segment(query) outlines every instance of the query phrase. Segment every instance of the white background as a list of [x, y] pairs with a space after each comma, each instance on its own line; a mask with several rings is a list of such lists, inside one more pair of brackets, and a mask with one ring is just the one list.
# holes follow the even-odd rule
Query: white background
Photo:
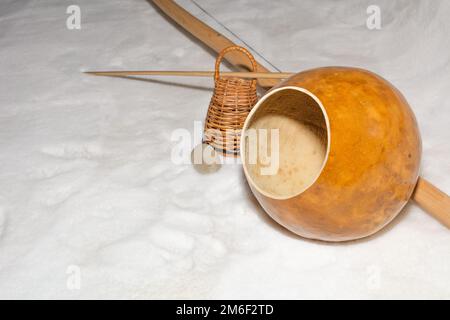
[[[173, 129], [184, 128], [193, 131], [193, 121], [203, 121], [212, 91], [212, 79], [186, 78], [168, 78], [146, 81], [86, 76], [81, 71], [91, 69], [125, 69], [212, 70], [215, 57], [196, 41], [182, 33], [145, 0], [120, 0], [23, 1], [1, 0], [0, 8], [0, 298], [450, 298], [450, 232], [412, 203], [386, 229], [367, 239], [343, 244], [326, 244], [296, 237], [271, 221], [252, 197], [239, 165], [226, 165], [216, 174], [200, 174], [190, 165], [175, 165], [170, 161]], [[396, 85], [408, 100], [418, 119], [423, 141], [422, 175], [449, 193], [450, 189], [449, 135], [450, 105], [450, 1], [216, 1], [196, 0], [201, 6], [283, 71], [299, 71], [319, 66], [342, 65], [362, 67], [376, 72]], [[81, 6], [81, 30], [68, 30], [66, 9], [71, 3]], [[381, 30], [368, 30], [366, 9], [371, 3], [381, 7]], [[193, 14], [241, 44], [188, 0], [178, 2]], [[80, 270], [80, 290], [73, 282], [77, 274]]]

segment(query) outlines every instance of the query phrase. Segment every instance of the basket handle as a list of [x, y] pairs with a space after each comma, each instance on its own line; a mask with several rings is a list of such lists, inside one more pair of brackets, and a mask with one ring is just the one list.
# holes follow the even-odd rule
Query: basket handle
[[257, 63], [253, 56], [246, 48], [234, 45], [235, 46], [230, 46], [222, 50], [219, 54], [216, 60], [214, 78], [216, 82], [219, 78], [220, 65], [221, 61], [225, 55], [226, 54], [231, 51], [239, 51], [243, 53], [247, 56], [250, 61], [252, 65], [252, 70], [254, 73], [257, 69]]

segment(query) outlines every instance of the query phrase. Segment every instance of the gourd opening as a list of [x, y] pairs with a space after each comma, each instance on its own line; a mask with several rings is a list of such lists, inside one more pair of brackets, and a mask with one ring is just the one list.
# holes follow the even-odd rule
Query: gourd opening
[[243, 127], [243, 136], [241, 140], [241, 156], [245, 173], [250, 184], [262, 194], [275, 199], [286, 199], [300, 194], [313, 185], [320, 175], [327, 161], [330, 147], [330, 134], [328, 117], [324, 108], [317, 97], [305, 89], [297, 87], [282, 87], [269, 93], [258, 102], [248, 116]]

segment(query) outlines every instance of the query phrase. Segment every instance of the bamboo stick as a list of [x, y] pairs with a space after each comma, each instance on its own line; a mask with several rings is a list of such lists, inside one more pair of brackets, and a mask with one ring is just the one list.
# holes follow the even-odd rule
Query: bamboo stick
[[[199, 77], [214, 77], [214, 71], [87, 71], [86, 74], [101, 76], [133, 76], [131, 75], [140, 76], [176, 76]], [[287, 72], [220, 72], [220, 77], [234, 77], [256, 79], [284, 79], [289, 77], [295, 73]]]

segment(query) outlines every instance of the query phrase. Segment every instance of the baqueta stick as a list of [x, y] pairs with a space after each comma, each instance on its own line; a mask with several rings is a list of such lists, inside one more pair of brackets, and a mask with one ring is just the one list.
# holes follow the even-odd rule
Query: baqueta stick
[[[197, 77], [214, 77], [214, 71], [153, 71], [148, 71], [88, 71], [83, 73], [100, 76], [174, 76]], [[288, 72], [221, 72], [220, 75], [222, 77], [233, 77], [255, 79], [284, 79], [289, 77], [295, 73]]]

